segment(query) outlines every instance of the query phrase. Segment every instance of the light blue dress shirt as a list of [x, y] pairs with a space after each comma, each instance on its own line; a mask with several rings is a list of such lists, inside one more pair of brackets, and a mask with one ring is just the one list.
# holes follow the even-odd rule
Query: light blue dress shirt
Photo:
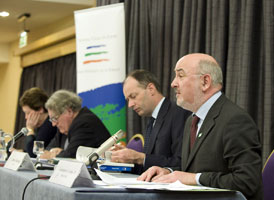
[[[197, 127], [196, 138], [199, 131], [210, 109], [217, 100], [221, 95], [222, 94], [221, 91], [219, 91], [216, 93], [211, 97], [200, 107], [196, 113], [192, 113], [199, 117], [198, 128]], [[197, 173], [195, 177], [196, 183], [201, 186], [199, 179], [202, 173]]]

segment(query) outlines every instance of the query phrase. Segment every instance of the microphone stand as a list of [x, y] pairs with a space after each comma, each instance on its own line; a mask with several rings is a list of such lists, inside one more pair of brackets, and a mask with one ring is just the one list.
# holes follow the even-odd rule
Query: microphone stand
[[11, 146], [11, 142], [10, 140], [7, 144], [6, 149], [6, 153], [7, 155], [6, 160], [8, 160], [9, 156], [10, 158], [11, 152], [9, 150]]
[[89, 164], [90, 168], [89, 171], [91, 175], [91, 177], [95, 180], [101, 180], [97, 175], [97, 174], [94, 169], [94, 168], [98, 168], [96, 161], [99, 159], [99, 155], [103, 153], [120, 139], [121, 139], [124, 133], [121, 129], [118, 131], [112, 136], [108, 139], [102, 144], [101, 145], [98, 149], [98, 151], [93, 152], [88, 155]]
[[99, 177], [94, 169], [98, 169], [98, 167], [97, 162], [96, 164], [97, 158], [96, 160], [92, 162], [91, 159], [91, 157], [89, 157], [89, 165], [88, 170], [93, 181], [94, 180], [101, 180], [100, 177]]

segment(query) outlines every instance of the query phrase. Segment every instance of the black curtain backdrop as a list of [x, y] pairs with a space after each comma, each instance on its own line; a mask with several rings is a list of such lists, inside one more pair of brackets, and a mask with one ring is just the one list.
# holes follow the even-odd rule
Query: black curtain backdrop
[[[66, 89], [72, 91], [76, 91], [76, 53], [68, 55], [55, 59], [51, 60], [41, 63], [28, 67], [24, 68], [22, 73], [19, 94], [19, 98], [21, 97], [24, 91], [32, 87], [38, 87], [46, 91], [49, 96], [55, 91], [61, 89]], [[15, 129], [15, 133], [21, 130], [22, 127], [25, 127], [25, 123], [24, 114], [19, 104], [19, 99], [18, 101], [18, 105], [16, 118]], [[24, 137], [16, 143], [15, 148], [23, 148]]]
[[[224, 75], [224, 85], [223, 92], [233, 101], [250, 113], [260, 129], [263, 147], [263, 163], [274, 147], [274, 125], [273, 121], [274, 105], [273, 99], [274, 75], [274, 0], [161, 0], [97, 0], [97, 6], [101, 6], [115, 3], [124, 2], [125, 6], [126, 42], [126, 62], [127, 72], [140, 68], [149, 70], [156, 74], [160, 81], [163, 94], [175, 100], [174, 92], [170, 86], [174, 76], [173, 70], [178, 59], [186, 54], [196, 52], [206, 53], [215, 57], [222, 67]], [[34, 86], [38, 86], [50, 93], [60, 88], [75, 89], [75, 55], [70, 55], [69, 61], [62, 62], [57, 59], [24, 69], [21, 83], [20, 96], [24, 90]], [[127, 131], [129, 139], [134, 133], [143, 133], [145, 129], [145, 119], [141, 118], [129, 108], [127, 114]], [[23, 125], [24, 120], [18, 110], [16, 125], [18, 131]], [[74, 69], [68, 69], [72, 64]], [[43, 76], [40, 70], [46, 72]]]
[[[166, 0], [97, 0], [97, 6], [101, 6], [115, 3], [124, 2], [125, 6], [126, 26], [126, 33], [127, 73], [132, 70], [141, 68], [149, 70], [156, 74], [160, 81], [163, 94], [175, 100], [174, 92], [170, 86], [174, 76], [173, 70], [178, 59], [184, 55], [190, 53], [199, 52], [209, 54], [216, 58], [219, 63], [222, 67], [224, 76], [224, 87], [223, 92], [233, 101], [250, 113], [260, 129], [263, 148], [263, 163], [274, 147], [274, 104], [273, 100], [274, 74], [274, 0]], [[129, 109], [127, 118], [128, 131], [129, 135], [133, 133], [144, 132], [145, 128], [144, 121]]]

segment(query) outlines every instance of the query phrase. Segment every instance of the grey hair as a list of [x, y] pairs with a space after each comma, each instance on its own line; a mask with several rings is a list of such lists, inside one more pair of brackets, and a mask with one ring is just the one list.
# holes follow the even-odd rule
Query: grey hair
[[218, 63], [207, 60], [201, 60], [199, 63], [198, 68], [199, 66], [199, 72], [202, 74], [210, 74], [211, 76], [213, 85], [219, 85], [217, 84], [223, 85], [223, 79], [222, 70]]
[[82, 105], [82, 100], [76, 93], [66, 90], [59, 90], [55, 92], [54, 92], [47, 101], [45, 105], [46, 109], [49, 109], [56, 113], [54, 114], [61, 115], [66, 109], [70, 108], [73, 112], [76, 112], [80, 110]]

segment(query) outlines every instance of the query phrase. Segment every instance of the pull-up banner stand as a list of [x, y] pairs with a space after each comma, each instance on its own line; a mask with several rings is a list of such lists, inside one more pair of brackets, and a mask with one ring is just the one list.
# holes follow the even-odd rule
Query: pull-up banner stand
[[77, 67], [77, 92], [83, 100], [83, 106], [85, 106], [92, 110], [103, 122], [112, 135], [120, 129], [126, 132], [126, 104], [122, 89], [122, 83], [125, 78], [125, 31], [124, 4], [122, 3], [106, 6], [104, 6], [77, 11], [75, 11], [76, 41]]

